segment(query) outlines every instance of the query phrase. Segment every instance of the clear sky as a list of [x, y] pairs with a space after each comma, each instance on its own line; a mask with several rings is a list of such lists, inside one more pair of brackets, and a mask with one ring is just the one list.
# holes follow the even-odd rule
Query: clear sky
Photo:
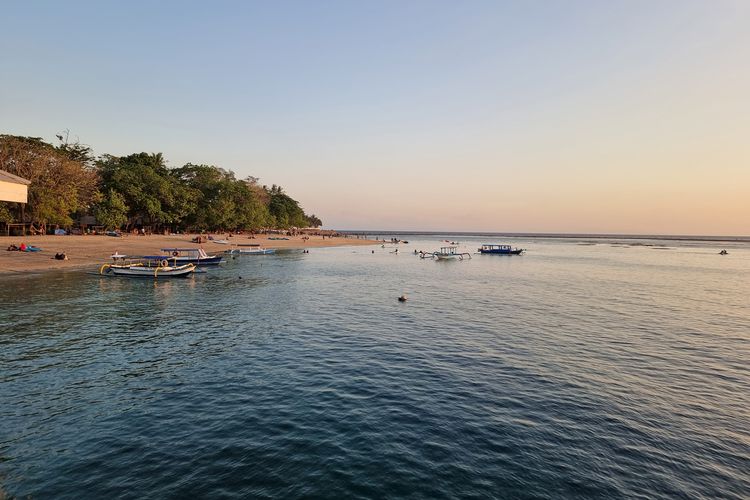
[[512, 1], [274, 1], [260, 2], [4, 1], [0, 21], [0, 133], [39, 136], [51, 141], [64, 128], [101, 153], [163, 152], [172, 167], [189, 162], [212, 164], [281, 185], [330, 228], [545, 232], [580, 232], [750, 235], [750, 2], [746, 0]]

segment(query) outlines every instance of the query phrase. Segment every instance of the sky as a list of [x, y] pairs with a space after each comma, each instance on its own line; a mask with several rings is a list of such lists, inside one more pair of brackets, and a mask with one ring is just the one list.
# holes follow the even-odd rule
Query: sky
[[750, 235], [750, 2], [745, 0], [513, 1], [224, 1], [208, 2], [4, 1], [0, 33], [0, 133], [41, 137], [51, 142], [63, 130], [101, 153], [162, 152], [174, 168], [189, 162], [217, 165], [268, 184], [278, 184], [329, 227], [336, 229], [659, 234]]

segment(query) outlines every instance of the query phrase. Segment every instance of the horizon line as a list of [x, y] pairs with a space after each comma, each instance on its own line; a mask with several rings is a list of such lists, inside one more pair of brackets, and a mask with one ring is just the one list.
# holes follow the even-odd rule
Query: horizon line
[[560, 238], [612, 238], [635, 239], [660, 239], [683, 240], [719, 241], [729, 241], [750, 242], [750, 235], [715, 235], [705, 234], [701, 235], [677, 234], [618, 233], [576, 233], [544, 232], [517, 232], [495, 231], [464, 231], [442, 230], [389, 230], [337, 229], [338, 232], [356, 234], [400, 234], [431, 235], [440, 234], [473, 235], [482, 236], [486, 235], [516, 237], [537, 237]]

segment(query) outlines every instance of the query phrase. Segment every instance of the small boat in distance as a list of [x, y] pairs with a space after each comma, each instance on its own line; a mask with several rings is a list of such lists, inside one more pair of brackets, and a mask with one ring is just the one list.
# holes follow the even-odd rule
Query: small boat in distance
[[148, 256], [143, 258], [154, 259], [167, 259], [175, 265], [192, 263], [199, 266], [212, 265], [217, 265], [223, 262], [222, 255], [209, 255], [201, 248], [162, 248], [161, 250], [164, 254], [160, 256]]
[[274, 254], [276, 250], [274, 249], [267, 249], [260, 247], [253, 247], [251, 248], [233, 248], [225, 251], [224, 254], [241, 255], [267, 255]]
[[116, 276], [151, 278], [163, 278], [186, 277], [195, 272], [196, 265], [189, 264], [170, 266], [166, 259], [157, 260], [153, 259], [146, 259], [146, 260], [120, 264], [105, 264], [100, 267], [100, 274], [104, 275], [110, 273]]
[[514, 255], [521, 255], [526, 249], [513, 248], [509, 245], [491, 244], [484, 244], [477, 250], [482, 254]]
[[419, 254], [422, 259], [429, 258], [439, 260], [453, 260], [455, 259], [462, 260], [465, 258], [471, 259], [471, 254], [466, 252], [458, 252], [457, 247], [453, 246], [449, 246], [445, 247], [441, 247], [439, 251], [434, 252], [430, 253], [423, 252]]

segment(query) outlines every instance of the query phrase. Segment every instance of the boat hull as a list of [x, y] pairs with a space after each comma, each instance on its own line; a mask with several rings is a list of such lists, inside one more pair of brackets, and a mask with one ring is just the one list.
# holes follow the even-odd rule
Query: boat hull
[[257, 249], [239, 248], [237, 249], [233, 249], [225, 251], [226, 254], [237, 255], [269, 255], [275, 253], [275, 249]]
[[464, 258], [471, 259], [471, 254], [464, 252], [458, 252], [456, 247], [441, 247], [440, 251], [424, 254], [425, 253], [420, 254], [421, 258], [433, 258], [439, 260], [452, 260], [456, 259], [460, 260], [464, 260]]
[[125, 265], [115, 265], [103, 266], [101, 270], [101, 274], [110, 273], [116, 276], [143, 278], [184, 278], [194, 273], [196, 266], [192, 264], [177, 266], [161, 266]]
[[149, 256], [144, 258], [159, 259], [166, 259], [171, 264], [179, 265], [192, 264], [199, 266], [218, 265], [223, 262], [223, 257], [220, 255], [203, 258], [182, 256], [173, 256], [166, 255], [162, 256]]
[[201, 248], [162, 248], [161, 251], [164, 254], [155, 256], [145, 256], [144, 259], [167, 259], [170, 264], [178, 265], [189, 264], [193, 264], [198, 266], [219, 265], [224, 261], [222, 255], [209, 255]]
[[[206, 258], [196, 258], [182, 257], [184, 258], [176, 257], [176, 264], [194, 264], [199, 266], [218, 265], [223, 262], [223, 258], [220, 256], [213, 256]], [[174, 257], [171, 259], [169, 260], [174, 260]]]
[[459, 256], [457, 255], [434, 255], [434, 257], [438, 260], [454, 260], [459, 258]]
[[525, 250], [521, 249], [507, 250], [502, 251], [498, 250], [487, 250], [481, 249], [479, 250], [481, 254], [504, 255], [520, 255]]

